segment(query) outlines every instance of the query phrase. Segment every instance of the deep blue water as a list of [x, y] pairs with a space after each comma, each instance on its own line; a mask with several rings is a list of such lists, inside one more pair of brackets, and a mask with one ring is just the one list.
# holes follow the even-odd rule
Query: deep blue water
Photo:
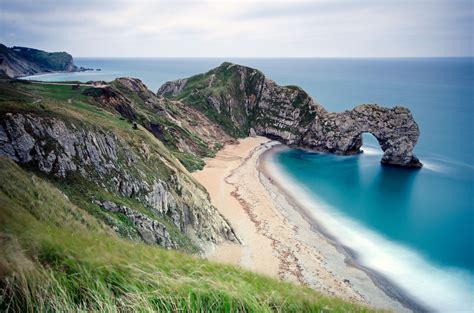
[[[420, 127], [421, 134], [415, 153], [425, 165], [423, 169], [415, 171], [380, 166], [379, 161], [381, 155], [375, 139], [370, 135], [364, 135], [367, 154], [345, 157], [290, 150], [278, 154], [276, 158], [280, 168], [297, 184], [332, 208], [336, 212], [390, 241], [413, 250], [429, 263], [441, 269], [458, 269], [467, 273], [466, 279], [471, 287], [474, 271], [474, 58], [414, 58], [410, 59], [229, 59], [234, 62], [258, 68], [279, 84], [299, 85], [330, 111], [341, 111], [362, 103], [378, 103], [386, 106], [403, 105], [411, 110]], [[104, 59], [85, 58], [75, 60], [78, 65], [103, 69], [99, 72], [48, 75], [39, 77], [45, 80], [110, 80], [116, 77], [129, 76], [141, 78], [154, 92], [165, 81], [185, 77], [208, 70], [220, 64], [225, 59]]]

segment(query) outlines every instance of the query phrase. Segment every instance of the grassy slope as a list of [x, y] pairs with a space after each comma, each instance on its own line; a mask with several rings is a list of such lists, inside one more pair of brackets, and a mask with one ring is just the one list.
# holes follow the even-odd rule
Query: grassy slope
[[[140, 151], [142, 144], [146, 144], [151, 152], [147, 162], [140, 162], [133, 167], [147, 173], [157, 174], [160, 178], [166, 180], [170, 178], [171, 172], [164, 162], [171, 164], [173, 168], [185, 173], [183, 166], [174, 158], [166, 147], [150, 133], [144, 129], [134, 130], [131, 124], [122, 119], [118, 115], [99, 108], [96, 104], [92, 103], [93, 99], [82, 94], [82, 89], [74, 90], [70, 86], [31, 84], [19, 82], [0, 82], [0, 117], [3, 112], [32, 112], [37, 114], [59, 118], [65, 121], [73, 121], [76, 125], [79, 121], [84, 129], [94, 129], [98, 127], [103, 130], [113, 132], [129, 144], [129, 148]], [[119, 214], [104, 211], [96, 204], [92, 203], [91, 199], [108, 200], [134, 209], [166, 225], [172, 239], [180, 245], [180, 249], [191, 252], [197, 252], [198, 248], [174, 226], [171, 220], [156, 214], [135, 199], [120, 196], [102, 189], [78, 175], [69, 175], [65, 181], [52, 177], [48, 177], [42, 173], [36, 173], [42, 177], [48, 180], [70, 197], [71, 201], [85, 209], [95, 217], [118, 229], [120, 234], [125, 238], [140, 240], [136, 229]]]
[[[198, 109], [219, 125], [230, 135], [234, 137], [246, 137], [251, 127], [259, 126], [291, 133], [297, 135], [302, 135], [301, 131], [307, 129], [316, 116], [311, 105], [311, 97], [301, 88], [293, 85], [276, 87], [276, 94], [272, 90], [273, 97], [271, 105], [262, 107], [258, 105], [247, 111], [242, 105], [245, 101], [249, 101], [252, 95], [257, 97], [260, 93], [260, 89], [265, 75], [261, 71], [225, 62], [222, 65], [205, 73], [196, 75], [187, 79], [187, 83], [177, 96], [172, 97]], [[281, 120], [294, 119], [292, 115], [285, 114], [289, 106], [290, 110], [299, 109], [299, 121], [296, 127], [286, 127]], [[209, 98], [216, 99], [219, 104], [219, 110], [209, 103]], [[291, 107], [287, 104], [287, 99], [291, 99]], [[256, 102], [260, 100], [255, 98]]]
[[21, 311], [74, 311], [78, 310], [111, 311], [179, 311], [224, 312], [237, 311], [260, 312], [274, 311], [313, 312], [328, 311], [332, 312], [363, 311], [369, 310], [334, 298], [322, 296], [311, 289], [281, 282], [233, 267], [205, 261], [185, 254], [127, 241], [117, 237], [85, 211], [73, 204], [55, 187], [42, 179], [27, 172], [9, 160], [0, 159], [0, 170], [2, 174], [2, 183], [0, 187], [0, 276], [0, 310]]
[[[235, 267], [216, 264], [199, 259], [187, 254], [163, 249], [124, 239], [112, 231], [100, 214], [106, 214], [90, 202], [90, 198], [107, 199], [126, 205], [147, 214], [152, 214], [138, 203], [112, 194], [79, 180], [71, 180], [68, 187], [62, 181], [51, 179], [38, 173], [34, 174], [8, 160], [0, 158], [0, 311], [75, 311], [79, 310], [108, 311], [212, 311], [216, 312], [243, 311], [311, 311], [318, 312], [322, 309], [334, 311], [367, 311], [367, 309], [333, 298], [325, 297], [310, 289], [282, 282], [241, 270]], [[0, 113], [16, 111], [33, 112], [83, 122], [85, 127], [96, 125], [112, 131], [133, 146], [136, 141], [146, 142], [155, 149], [153, 154], [165, 159], [176, 168], [184, 170], [179, 163], [158, 140], [145, 130], [133, 130], [131, 125], [117, 115], [101, 109], [90, 102], [90, 98], [82, 95], [80, 90], [74, 90], [69, 86], [52, 86], [21, 83], [0, 83]], [[185, 237], [180, 237], [184, 250], [193, 251]], [[134, 230], [122, 227], [129, 234]]]
[[[115, 80], [111, 85], [120, 92], [132, 102], [134, 111], [137, 117], [137, 122], [142, 125], [150, 129], [150, 124], [160, 125], [162, 133], [160, 138], [166, 146], [171, 152], [190, 172], [202, 169], [206, 163], [200, 158], [205, 157], [213, 157], [215, 154], [215, 149], [205, 144], [202, 140], [189, 130], [177, 124], [173, 121], [169, 119], [163, 114], [157, 113], [155, 109], [146, 104], [144, 99], [133, 93]], [[193, 143], [196, 147], [196, 154], [179, 151], [177, 140], [178, 137]], [[183, 113], [169, 101], [165, 101], [165, 109], [178, 115]]]
[[71, 55], [65, 52], [47, 52], [40, 50], [35, 49], [18, 47], [13, 47], [15, 48], [14, 53], [22, 57], [28, 61], [33, 63], [47, 70], [54, 71], [62, 71], [67, 70], [67, 66], [71, 65], [73, 60]]

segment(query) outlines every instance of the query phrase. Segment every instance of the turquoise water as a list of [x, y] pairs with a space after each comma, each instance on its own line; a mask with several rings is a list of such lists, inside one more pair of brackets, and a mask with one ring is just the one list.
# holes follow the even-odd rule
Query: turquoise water
[[[380, 251], [373, 252], [369, 261], [369, 248], [353, 247], [368, 264], [387, 275], [398, 273], [394, 280], [416, 295], [417, 289], [432, 290], [419, 295], [421, 301], [436, 303], [436, 308], [450, 309], [473, 309], [474, 243], [474, 65], [473, 58], [416, 58], [412, 59], [229, 59], [234, 62], [258, 68], [280, 84], [300, 85], [330, 111], [341, 111], [362, 103], [377, 103], [388, 106], [403, 105], [410, 108], [420, 127], [421, 135], [415, 152], [425, 165], [419, 172], [380, 166], [381, 153], [372, 135], [364, 135], [364, 154], [346, 157], [305, 152], [298, 150], [287, 150], [276, 155], [277, 169], [290, 181], [295, 192], [301, 191], [314, 201], [314, 208], [323, 205], [334, 219], [358, 230], [357, 234], [367, 234], [366, 239], [378, 243]], [[224, 59], [100, 59], [88, 58], [75, 61], [78, 65], [101, 68], [102, 72], [71, 73], [40, 76], [41, 80], [110, 80], [116, 77], [129, 76], [140, 78], [154, 91], [165, 81], [203, 72], [220, 64]], [[409, 271], [399, 272], [389, 261], [400, 264]], [[396, 280], [403, 275], [410, 275], [412, 280]], [[383, 246], [392, 248], [381, 255]], [[429, 289], [438, 284], [441, 289]]]

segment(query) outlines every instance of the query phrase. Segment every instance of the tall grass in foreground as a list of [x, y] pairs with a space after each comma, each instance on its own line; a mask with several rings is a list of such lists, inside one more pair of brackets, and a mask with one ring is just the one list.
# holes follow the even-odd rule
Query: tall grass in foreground
[[121, 239], [85, 211], [71, 203], [68, 198], [52, 185], [44, 180], [23, 170], [11, 161], [0, 158], [1, 183], [0, 188], [0, 311], [13, 312], [75, 312], [79, 311], [112, 312], [303, 312], [367, 312], [373, 310], [335, 298], [322, 295], [309, 288], [283, 282], [243, 270], [237, 267], [213, 263], [181, 252], [166, 250], [156, 247]]

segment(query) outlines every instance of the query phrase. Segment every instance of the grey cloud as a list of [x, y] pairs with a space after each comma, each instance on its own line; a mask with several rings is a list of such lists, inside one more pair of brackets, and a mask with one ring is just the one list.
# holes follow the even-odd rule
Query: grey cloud
[[217, 1], [153, 1], [139, 0], [95, 1], [91, 0], [69, 1], [0, 0], [0, 42], [9, 45], [23, 45], [52, 50], [67, 50], [75, 55], [102, 56], [192, 56], [195, 51], [208, 56], [224, 55], [241, 56], [293, 56], [409, 56], [472, 55], [473, 8], [471, 0], [425, 0], [415, 1], [403, 0], [383, 1], [379, 0], [259, 1], [244, 1], [230, 10], [225, 8], [225, 3]]

